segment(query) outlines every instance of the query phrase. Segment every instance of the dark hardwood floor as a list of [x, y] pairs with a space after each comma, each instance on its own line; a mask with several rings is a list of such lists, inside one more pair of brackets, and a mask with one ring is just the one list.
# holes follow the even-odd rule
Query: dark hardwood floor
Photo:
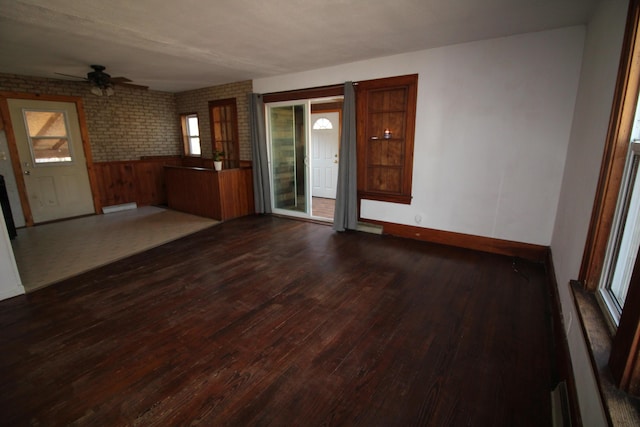
[[501, 256], [364, 233], [335, 233], [328, 226], [267, 216], [233, 220], [30, 294], [0, 302], [0, 408], [3, 425], [138, 425], [142, 426], [213, 425], [510, 426], [549, 426], [553, 363], [547, 290], [543, 266]]

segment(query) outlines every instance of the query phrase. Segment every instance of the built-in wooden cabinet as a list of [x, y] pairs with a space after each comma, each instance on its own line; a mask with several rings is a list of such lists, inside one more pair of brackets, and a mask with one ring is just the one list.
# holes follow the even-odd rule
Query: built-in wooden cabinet
[[356, 88], [357, 123], [358, 177], [358, 198], [369, 199], [409, 204], [411, 199], [413, 156], [418, 75], [409, 75], [359, 82]]
[[165, 176], [167, 192], [167, 199], [169, 208], [176, 210], [223, 221], [255, 213], [253, 194], [252, 168], [245, 168], [225, 169], [218, 171], [207, 168], [167, 166], [165, 170]]

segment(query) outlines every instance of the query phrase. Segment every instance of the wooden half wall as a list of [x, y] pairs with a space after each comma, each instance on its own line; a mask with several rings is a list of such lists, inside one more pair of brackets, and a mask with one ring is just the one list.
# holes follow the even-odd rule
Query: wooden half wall
[[138, 160], [103, 162], [93, 163], [100, 200], [102, 207], [135, 202], [140, 206], [166, 204], [167, 202], [165, 181], [163, 168], [167, 165], [173, 165], [177, 166], [182, 164], [182, 160], [179, 156], [163, 157], [145, 158]]

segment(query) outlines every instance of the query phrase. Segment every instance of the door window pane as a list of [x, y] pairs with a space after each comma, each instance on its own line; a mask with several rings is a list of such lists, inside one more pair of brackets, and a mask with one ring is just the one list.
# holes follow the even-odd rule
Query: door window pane
[[67, 123], [65, 112], [61, 111], [44, 111], [24, 110], [24, 118], [27, 131], [30, 148], [34, 164], [72, 162], [72, 155], [69, 143]]
[[209, 101], [210, 119], [212, 138], [212, 148], [213, 152], [223, 152], [224, 168], [234, 168], [239, 167], [239, 146], [238, 135], [237, 112], [236, 98]]

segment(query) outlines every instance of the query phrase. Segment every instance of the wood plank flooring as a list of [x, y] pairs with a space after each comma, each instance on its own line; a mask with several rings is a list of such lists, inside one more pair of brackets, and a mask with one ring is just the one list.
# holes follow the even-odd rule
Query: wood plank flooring
[[501, 256], [364, 233], [335, 233], [328, 226], [267, 216], [256, 216], [233, 220], [24, 296], [0, 302], [0, 409], [4, 425], [226, 425], [495, 426], [549, 426], [553, 363], [545, 275], [542, 266]]

